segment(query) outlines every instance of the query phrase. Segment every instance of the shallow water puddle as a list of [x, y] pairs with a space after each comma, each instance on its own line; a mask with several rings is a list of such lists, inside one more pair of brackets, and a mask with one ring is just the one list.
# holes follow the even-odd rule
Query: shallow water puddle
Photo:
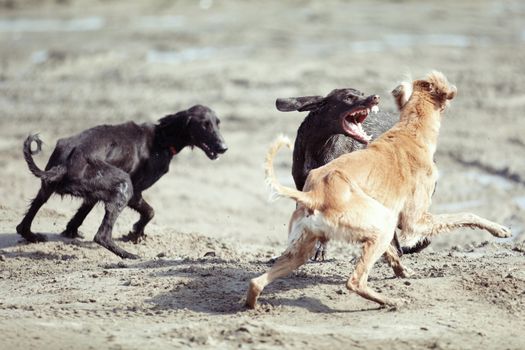
[[84, 17], [86, 18], [64, 19], [31, 19], [27, 18], [9, 19], [0, 19], [0, 32], [51, 32], [60, 31], [65, 32], [88, 31], [93, 31], [102, 29], [106, 25], [106, 20], [101, 17]]
[[183, 16], [144, 16], [139, 18], [135, 21], [134, 26], [140, 29], [148, 29], [163, 30], [178, 29], [183, 28], [185, 21]]
[[408, 48], [426, 46], [448, 47], [465, 48], [472, 46], [474, 44], [483, 44], [487, 42], [488, 38], [476, 37], [454, 34], [426, 34], [420, 35], [399, 33], [387, 35], [378, 40], [359, 41], [349, 42], [350, 50], [357, 53], [383, 52], [401, 48]]
[[205, 60], [211, 58], [215, 54], [217, 50], [211, 47], [203, 47], [201, 48], [190, 48], [182, 50], [174, 51], [170, 51], [152, 50], [148, 51], [146, 58], [148, 63], [178, 63], [189, 62], [199, 60]]
[[511, 181], [501, 176], [494, 175], [481, 173], [477, 172], [468, 172], [464, 175], [469, 179], [474, 180], [479, 183], [485, 186], [489, 186], [490, 185], [498, 188], [504, 190], [508, 190], [514, 187], [514, 183]]
[[470, 200], [468, 201], [464, 201], [444, 203], [437, 204], [433, 205], [433, 209], [440, 212], [455, 212], [467, 209], [478, 207], [484, 204], [484, 201], [480, 200]]
[[525, 196], [517, 196], [519, 197], [514, 197], [513, 200], [520, 208], [521, 209], [525, 210]]
[[212, 58], [234, 58], [243, 57], [250, 50], [250, 46], [241, 46], [237, 47], [223, 47], [219, 48], [211, 47], [199, 47], [187, 48], [179, 50], [156, 50], [158, 49], [149, 50], [146, 56], [146, 61], [149, 63], [159, 63], [174, 64], [202, 60], [206, 60]]

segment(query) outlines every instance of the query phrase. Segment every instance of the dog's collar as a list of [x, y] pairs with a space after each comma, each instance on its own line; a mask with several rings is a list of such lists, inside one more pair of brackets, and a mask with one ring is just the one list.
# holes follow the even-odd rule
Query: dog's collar
[[177, 151], [175, 147], [174, 146], [170, 146], [169, 149], [172, 155], [176, 155], [177, 153]]

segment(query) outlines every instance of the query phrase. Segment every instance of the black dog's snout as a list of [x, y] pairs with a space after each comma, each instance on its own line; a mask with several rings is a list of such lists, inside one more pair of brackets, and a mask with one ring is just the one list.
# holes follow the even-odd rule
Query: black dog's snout
[[369, 107], [371, 107], [375, 105], [379, 104], [380, 98], [380, 96], [378, 95], [370, 95], [365, 99], [364, 104]]
[[225, 153], [228, 149], [227, 145], [223, 142], [221, 142], [218, 146], [217, 152], [218, 151], [220, 153]]

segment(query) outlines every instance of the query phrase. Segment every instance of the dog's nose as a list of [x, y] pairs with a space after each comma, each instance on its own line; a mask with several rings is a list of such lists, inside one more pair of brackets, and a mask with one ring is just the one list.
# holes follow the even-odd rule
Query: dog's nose
[[378, 95], [373, 95], [372, 100], [373, 102], [378, 103], [379, 103], [380, 99], [380, 96]]
[[225, 143], [221, 143], [220, 145], [219, 143], [218, 152], [221, 153], [225, 153], [228, 149], [227, 145]]

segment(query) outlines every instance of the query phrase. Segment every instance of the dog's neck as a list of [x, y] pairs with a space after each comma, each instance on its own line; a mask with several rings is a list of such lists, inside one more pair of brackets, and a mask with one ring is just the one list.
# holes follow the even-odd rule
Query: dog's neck
[[300, 127], [300, 128], [303, 133], [303, 137], [308, 140], [308, 145], [314, 145], [317, 147], [326, 143], [332, 137], [337, 134], [330, 125], [328, 125], [325, 118], [323, 118], [324, 114], [329, 112], [325, 111], [313, 111], [304, 119]]
[[192, 139], [189, 135], [186, 121], [181, 120], [180, 123], [175, 123], [179, 125], [170, 125], [169, 130], [158, 125], [155, 126], [155, 136], [154, 140], [153, 147], [159, 151], [169, 152], [170, 156], [174, 156], [182, 151], [186, 146], [193, 146]]
[[401, 125], [410, 125], [410, 129], [414, 132], [412, 136], [420, 144], [426, 145], [432, 159], [436, 150], [441, 123], [441, 113], [432, 100], [427, 94], [416, 91], [401, 113], [400, 122]]

